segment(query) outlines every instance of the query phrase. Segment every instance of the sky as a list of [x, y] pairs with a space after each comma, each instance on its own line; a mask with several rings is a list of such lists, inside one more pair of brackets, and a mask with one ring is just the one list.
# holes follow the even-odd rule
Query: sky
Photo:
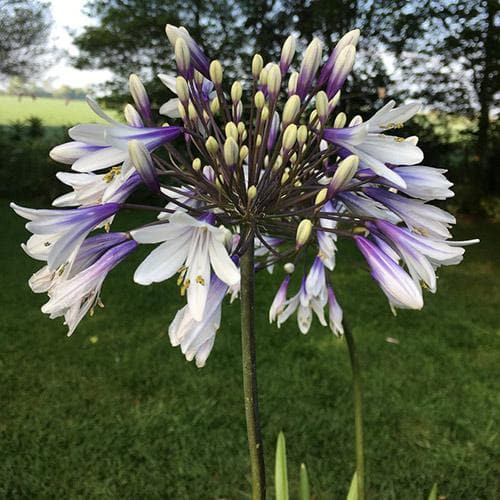
[[[82, 32], [83, 27], [92, 23], [92, 19], [83, 14], [82, 9], [87, 0], [51, 0], [51, 8], [53, 20], [54, 21], [51, 36], [52, 44], [59, 49], [66, 51], [71, 55], [76, 55], [78, 52], [72, 42], [72, 38], [67, 29], [78, 32]], [[41, 80], [46, 81], [54, 88], [60, 87], [62, 85], [67, 85], [80, 88], [95, 84], [100, 84], [110, 79], [113, 75], [107, 70], [79, 70], [72, 67], [67, 56], [58, 63], [51, 67], [42, 75]]]

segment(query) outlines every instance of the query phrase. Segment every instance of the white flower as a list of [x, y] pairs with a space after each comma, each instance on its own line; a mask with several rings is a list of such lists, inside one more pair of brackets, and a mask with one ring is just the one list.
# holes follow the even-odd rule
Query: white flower
[[216, 333], [220, 326], [222, 302], [224, 297], [228, 291], [228, 286], [212, 274], [209, 292], [203, 317], [199, 321], [194, 318], [188, 304], [179, 310], [170, 325], [168, 331], [170, 340], [172, 345], [176, 346], [180, 345], [182, 352], [188, 361], [190, 361], [195, 358], [196, 365], [199, 369], [204, 366], [214, 344]]
[[163, 242], [140, 264], [134, 275], [134, 279], [138, 284], [148, 285], [154, 282], [161, 282], [180, 272], [179, 282], [182, 286], [181, 291], [186, 291], [190, 312], [196, 321], [202, 321], [210, 285], [210, 269], [212, 268], [218, 278], [229, 286], [237, 284], [240, 278], [239, 270], [229, 256], [225, 246], [225, 242], [228, 231], [222, 226], [217, 227], [204, 220], [198, 220], [183, 212], [176, 212], [169, 218], [169, 222], [144, 227], [131, 232], [132, 237], [140, 243], [156, 243]]

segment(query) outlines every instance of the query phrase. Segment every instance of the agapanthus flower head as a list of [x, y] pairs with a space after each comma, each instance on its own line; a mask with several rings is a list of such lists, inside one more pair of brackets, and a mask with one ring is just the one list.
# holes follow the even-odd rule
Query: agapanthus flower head
[[[133, 74], [129, 81], [133, 103], [125, 106], [125, 123], [111, 119], [91, 98], [88, 103], [103, 123], [77, 125], [68, 132], [73, 141], [54, 148], [50, 154], [57, 161], [71, 166], [73, 173], [58, 173], [59, 179], [74, 190], [53, 201], [57, 207], [78, 207], [65, 210], [31, 210], [12, 205], [18, 214], [30, 220], [27, 227], [33, 234], [24, 247], [30, 256], [49, 263], [30, 279], [33, 290], [48, 292], [50, 300], [43, 310], [53, 316], [64, 315], [71, 331], [97, 302], [104, 276], [139, 244], [157, 245], [136, 270], [134, 280], [144, 286], [176, 276], [180, 292], [188, 302], [177, 314], [168, 332], [173, 345], [180, 345], [185, 357], [203, 367], [212, 348], [221, 317], [221, 306], [225, 295], [237, 296], [240, 284], [239, 257], [255, 248], [255, 271], [273, 270], [280, 261], [287, 273], [272, 304], [268, 318], [279, 326], [296, 312], [300, 331], [307, 334], [315, 317], [336, 335], [343, 335], [343, 314], [331, 281], [340, 238], [352, 238], [367, 262], [372, 276], [388, 298], [391, 308], [420, 309], [423, 305], [423, 288], [436, 291], [436, 269], [441, 265], [457, 264], [463, 257], [465, 242], [449, 242], [454, 216], [428, 203], [434, 199], [443, 200], [453, 195], [444, 170], [418, 164], [424, 159], [416, 138], [401, 135], [402, 126], [421, 109], [417, 102], [398, 106], [391, 100], [365, 121], [360, 115], [348, 117], [342, 109], [342, 94], [354, 66], [360, 30], [349, 31], [329, 53], [318, 38], [311, 41], [301, 56], [296, 54], [297, 44], [293, 35], [286, 39], [278, 61], [266, 61], [258, 54], [253, 56], [249, 79], [229, 81], [219, 60], [208, 56], [184, 27], [166, 26], [178, 74], [158, 76], [175, 96], [155, 111], [140, 79]], [[107, 233], [121, 208], [148, 210], [155, 215], [150, 224], [121, 233]], [[147, 206], [128, 203], [128, 196], [142, 184], [150, 190], [153, 201]], [[164, 123], [161, 115], [168, 116], [171, 123]], [[300, 280], [300, 287], [289, 293]]]

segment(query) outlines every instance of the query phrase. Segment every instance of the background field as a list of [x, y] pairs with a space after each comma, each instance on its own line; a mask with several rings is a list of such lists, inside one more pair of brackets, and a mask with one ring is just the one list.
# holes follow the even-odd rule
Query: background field
[[[241, 391], [238, 304], [224, 305], [224, 321], [206, 368], [200, 370], [185, 361], [179, 349], [170, 347], [165, 330], [181, 300], [173, 282], [145, 288], [132, 283], [133, 270], [148, 249], [142, 249], [108, 277], [102, 297], [106, 307], [87, 319], [69, 340], [59, 320], [51, 321], [38, 310], [46, 297], [32, 295], [25, 281], [38, 266], [21, 252], [18, 244], [26, 238], [22, 221], [7, 209], [3, 200], [0, 217], [3, 232], [0, 256], [3, 265], [0, 298], [3, 310], [0, 343], [0, 387], [2, 459], [0, 465], [0, 498], [117, 498], [248, 499], [246, 438]], [[400, 311], [394, 319], [383, 296], [370, 279], [358, 254], [349, 246], [341, 247], [338, 269], [333, 276], [341, 302], [357, 336], [363, 369], [369, 499], [422, 499], [436, 480], [447, 499], [493, 499], [498, 488], [498, 394], [500, 333], [497, 308], [500, 300], [499, 225], [460, 223], [457, 237], [481, 236], [483, 243], [468, 250], [464, 265], [442, 271], [437, 295], [427, 294], [423, 312]], [[263, 274], [258, 277], [257, 302], [258, 362], [266, 456], [270, 482], [272, 478], [275, 439], [281, 428], [287, 436], [291, 484], [295, 490], [301, 460], [309, 466], [313, 492], [321, 499], [343, 498], [354, 468], [350, 372], [345, 344], [315, 323], [309, 335], [301, 336], [293, 319], [280, 330], [267, 324], [267, 311], [280, 277]], [[118, 225], [129, 228], [140, 222], [136, 214], [125, 214]], [[386, 342], [388, 335], [399, 340], [398, 345]]]
[[[30, 97], [26, 96], [19, 100], [16, 96], [4, 96], [0, 95], [0, 125], [8, 125], [18, 120], [23, 121], [33, 116], [43, 119], [43, 125], [52, 127], [87, 122], [103, 122], [93, 113], [84, 100], [70, 100], [67, 105], [64, 99], [37, 97], [35, 101]], [[111, 110], [111, 115], [116, 118], [119, 114]]]

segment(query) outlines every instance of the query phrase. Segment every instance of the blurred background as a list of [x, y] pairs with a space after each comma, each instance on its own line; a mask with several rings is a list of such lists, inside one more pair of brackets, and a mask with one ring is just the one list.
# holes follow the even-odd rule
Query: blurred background
[[[366, 371], [367, 450], [370, 499], [422, 498], [436, 480], [446, 498], [495, 498], [498, 493], [498, 398], [499, 360], [500, 150], [499, 97], [500, 14], [497, 0], [90, 0], [0, 0], [0, 183], [3, 277], [0, 364], [0, 458], [0, 496], [7, 498], [247, 498], [246, 451], [239, 373], [238, 306], [229, 309], [208, 366], [201, 371], [186, 363], [179, 352], [169, 347], [164, 330], [181, 301], [172, 285], [141, 288], [130, 281], [139, 256], [111, 277], [105, 289], [106, 310], [83, 322], [75, 338], [65, 342], [62, 324], [44, 318], [38, 309], [44, 298], [32, 295], [25, 281], [36, 268], [17, 247], [26, 237], [22, 222], [5, 209], [10, 199], [32, 206], [48, 206], [54, 197], [66, 191], [53, 176], [61, 167], [48, 158], [49, 148], [68, 140], [66, 129], [79, 122], [97, 121], [84, 102], [90, 93], [118, 120], [127, 101], [127, 78], [132, 71], [142, 77], [157, 109], [171, 96], [155, 75], [175, 71], [174, 59], [163, 29], [167, 23], [186, 26], [210, 57], [222, 60], [227, 80], [249, 74], [251, 55], [258, 51], [266, 62], [279, 56], [281, 44], [291, 32], [299, 37], [302, 49], [314, 35], [331, 48], [342, 34], [357, 27], [362, 32], [356, 66], [344, 89], [341, 105], [350, 117], [359, 113], [366, 119], [388, 100], [423, 102], [422, 112], [405, 127], [405, 135], [419, 135], [426, 165], [447, 169], [457, 195], [441, 205], [458, 216], [458, 238], [481, 237], [483, 243], [467, 251], [464, 265], [443, 271], [437, 296], [427, 296], [426, 309], [420, 313], [401, 312], [395, 320], [352, 249], [347, 245], [335, 274], [341, 302], [359, 337]], [[353, 469], [350, 379], [345, 344], [329, 337], [318, 325], [303, 339], [293, 323], [279, 331], [266, 325], [267, 310], [280, 276], [259, 281], [259, 355], [263, 416], [269, 467], [277, 432], [285, 428], [291, 464], [307, 461], [316, 498], [336, 498], [346, 491]], [[131, 215], [123, 227], [139, 221]]]

